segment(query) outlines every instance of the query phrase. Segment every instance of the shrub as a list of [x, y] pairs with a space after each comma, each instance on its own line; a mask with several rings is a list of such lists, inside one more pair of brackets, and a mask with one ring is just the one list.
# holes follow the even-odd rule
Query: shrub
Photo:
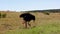
[[0, 14], [0, 19], [1, 17], [1, 12]]
[[0, 18], [5, 18], [6, 16], [6, 14], [1, 14], [0, 12]]
[[2, 18], [6, 18], [6, 14], [4, 14], [3, 13]]
[[51, 14], [47, 11], [42, 12], [47, 15], [49, 15]]

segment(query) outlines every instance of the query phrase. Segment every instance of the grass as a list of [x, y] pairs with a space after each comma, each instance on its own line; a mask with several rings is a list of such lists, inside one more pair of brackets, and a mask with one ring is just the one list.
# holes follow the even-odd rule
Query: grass
[[36, 34], [40, 31], [37, 31], [41, 29], [37, 28], [34, 28], [32, 29], [23, 29], [19, 30], [11, 31], [6, 32], [6, 34]]
[[6, 34], [60, 34], [60, 24], [46, 24], [48, 25], [44, 25], [33, 28], [29, 29], [17, 29], [13, 31], [11, 30], [12, 31], [7, 31]]
[[[0, 18], [0, 30], [0, 34], [60, 34], [60, 13], [50, 13], [50, 15], [44, 15], [46, 14], [35, 12], [37, 13], [30, 13], [36, 16], [36, 19], [35, 24], [33, 22], [29, 22], [32, 24], [32, 26], [31, 28], [27, 29], [24, 29], [23, 25], [20, 23], [22, 22], [20, 18], [19, 19], [19, 15], [22, 13], [14, 12], [8, 12], [4, 14], [7, 14], [6, 18]], [[1, 24], [7, 24], [12, 26], [9, 28], [13, 28], [10, 30], [7, 28], [6, 30], [5, 25], [4, 26], [2, 25]], [[35, 25], [37, 26], [35, 27], [33, 27], [33, 25]], [[3, 13], [3, 12], [2, 11], [2, 13]], [[13, 16], [12, 17], [12, 15], [13, 15]]]

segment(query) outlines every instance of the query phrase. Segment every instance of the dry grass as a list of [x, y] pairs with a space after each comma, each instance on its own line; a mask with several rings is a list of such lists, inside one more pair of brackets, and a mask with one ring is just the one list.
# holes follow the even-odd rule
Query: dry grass
[[[6, 18], [0, 18], [0, 33], [4, 34], [6, 31], [13, 30], [13, 31], [17, 29], [19, 30], [21, 30], [24, 26], [22, 25], [22, 19], [21, 18], [19, 18], [19, 15], [22, 14], [22, 12], [19, 13], [19, 12], [1, 12], [3, 15], [4, 13], [7, 14]], [[60, 28], [60, 13], [50, 13], [50, 15], [46, 15], [42, 13], [37, 12], [33, 13], [31, 12], [31, 14], [32, 14], [36, 16], [36, 20], [34, 24], [32, 20], [30, 23], [32, 24], [32, 27], [35, 25], [39, 27], [44, 27], [40, 30], [42, 32], [41, 30], [44, 29], [46, 26], [47, 30], [49, 30], [48, 27], [49, 26], [49, 28], [51, 27], [50, 25], [53, 24], [53, 26], [52, 27], [56, 26], [57, 25], [56, 29], [59, 29], [57, 27], [59, 27]], [[4, 32], [4, 33], [1, 32]], [[36, 29], [38, 29], [36, 28]], [[60, 31], [58, 33], [60, 32]], [[45, 32], [43, 34], [44, 34]], [[55, 32], [55, 33], [57, 33]], [[25, 30], [26, 31], [26, 30]], [[49, 31], [48, 31], [49, 32]], [[47, 33], [46, 34], [47, 34]], [[54, 34], [54, 33], [53, 34]]]

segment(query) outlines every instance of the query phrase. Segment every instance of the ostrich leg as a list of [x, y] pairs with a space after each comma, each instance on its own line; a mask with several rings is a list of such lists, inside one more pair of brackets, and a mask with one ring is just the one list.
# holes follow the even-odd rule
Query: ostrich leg
[[31, 28], [31, 25], [28, 21], [28, 24]]
[[25, 22], [25, 28], [27, 28], [27, 22]]

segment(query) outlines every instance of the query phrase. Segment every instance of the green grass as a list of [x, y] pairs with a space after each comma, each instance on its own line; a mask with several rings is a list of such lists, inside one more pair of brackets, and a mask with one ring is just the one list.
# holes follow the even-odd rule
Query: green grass
[[60, 34], [60, 24], [56, 23], [58, 24], [54, 23], [56, 24], [53, 23], [52, 24], [48, 24], [35, 27], [36, 28], [24, 29], [17, 29], [13, 31], [12, 30], [4, 32], [7, 34]]
[[7, 31], [6, 34], [36, 34], [40, 31], [40, 27], [35, 27], [37, 28], [25, 29], [21, 29], [19, 30], [17, 29], [13, 31]]

